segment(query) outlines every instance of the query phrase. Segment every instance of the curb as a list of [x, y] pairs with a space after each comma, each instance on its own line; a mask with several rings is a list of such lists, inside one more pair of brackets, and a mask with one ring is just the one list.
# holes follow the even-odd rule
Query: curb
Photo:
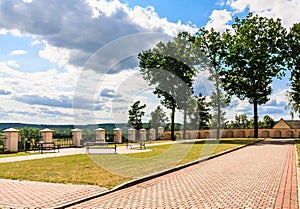
[[167, 174], [186, 168], [197, 164], [202, 162], [216, 158], [221, 156], [241, 149], [261, 142], [267, 139], [262, 139], [257, 141], [256, 141], [246, 145], [242, 145], [238, 147], [222, 152], [216, 154], [211, 156], [205, 157], [195, 161], [190, 162], [186, 164], [181, 165], [156, 173], [147, 176], [141, 177], [141, 178], [126, 182], [118, 186], [117, 186], [110, 190], [94, 195], [93, 195], [80, 199], [55, 207], [53, 208], [56, 209], [62, 209], [68, 207], [70, 207], [83, 202], [109, 194], [126, 188], [131, 187], [137, 184], [142, 183], [149, 180], [160, 177]]

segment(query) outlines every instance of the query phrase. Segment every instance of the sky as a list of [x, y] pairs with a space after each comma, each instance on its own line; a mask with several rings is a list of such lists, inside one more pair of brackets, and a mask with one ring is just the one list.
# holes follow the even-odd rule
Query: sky
[[[284, 26], [288, 29], [295, 23], [300, 22], [300, 4], [298, 0], [165, 0], [97, 0], [0, 0], [0, 122], [10, 122], [52, 124], [76, 124], [113, 123], [126, 122], [128, 110], [134, 101], [139, 100], [147, 105], [144, 121], [148, 121], [151, 113], [159, 104], [157, 97], [152, 93], [153, 87], [148, 85], [141, 77], [138, 66], [137, 55], [140, 51], [153, 48], [158, 41], [168, 41], [180, 31], [196, 32], [201, 27], [212, 28], [222, 31], [230, 27], [236, 17], [243, 18], [250, 12], [264, 16], [281, 19]], [[273, 80], [273, 92], [268, 103], [259, 107], [260, 118], [267, 114], [277, 120], [281, 118], [290, 119], [286, 95], [289, 88], [288, 74], [283, 80]], [[230, 120], [237, 114], [245, 113], [251, 117], [254, 110], [247, 100], [241, 101], [235, 97], [227, 109], [226, 117]], [[205, 80], [208, 75], [201, 72], [196, 80], [202, 90], [209, 92], [212, 87]], [[180, 122], [180, 114], [177, 114], [177, 121]]]

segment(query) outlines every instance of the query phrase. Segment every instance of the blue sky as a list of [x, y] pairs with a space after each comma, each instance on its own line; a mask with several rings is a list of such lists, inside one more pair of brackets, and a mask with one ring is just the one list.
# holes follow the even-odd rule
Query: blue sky
[[[149, 87], [138, 73], [136, 56], [138, 51], [150, 48], [159, 40], [167, 40], [180, 31], [196, 32], [201, 27], [213, 27], [217, 30], [222, 31], [229, 27], [235, 17], [244, 17], [249, 11], [264, 16], [282, 19], [283, 24], [287, 29], [300, 20], [300, 3], [296, 0], [223, 0], [116, 0], [112, 1], [104, 0], [75, 0], [71, 1], [63, 0], [1, 0], [0, 5], [0, 108], [1, 115], [0, 122], [12, 122], [58, 124], [78, 124], [116, 122], [123, 122], [127, 120], [128, 107], [135, 101], [140, 100], [147, 105], [145, 121], [149, 120], [149, 114], [159, 104], [159, 100], [152, 94], [153, 87]], [[288, 76], [281, 81], [276, 80], [273, 84], [274, 90], [269, 102], [259, 108], [260, 117], [267, 114], [276, 119], [284, 118], [289, 119], [289, 111], [284, 108], [287, 104]], [[246, 101], [242, 101], [234, 97], [231, 104], [227, 111], [227, 118], [232, 119], [236, 114], [245, 113], [252, 116], [252, 106]], [[209, 84], [204, 81], [201, 85], [209, 89]], [[207, 74], [203, 73], [199, 76], [205, 80]], [[180, 121], [180, 114], [177, 114], [177, 121]]]

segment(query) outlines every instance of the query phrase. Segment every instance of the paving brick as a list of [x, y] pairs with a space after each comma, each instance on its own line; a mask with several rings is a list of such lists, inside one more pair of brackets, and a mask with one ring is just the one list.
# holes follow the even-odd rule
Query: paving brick
[[[273, 140], [254, 145], [190, 167], [184, 169], [110, 194], [76, 205], [71, 208], [143, 208], [147, 207], [152, 208], [221, 208], [275, 208], [277, 204], [282, 208], [293, 208], [289, 200], [293, 200], [298, 205], [296, 185], [294, 181], [296, 169], [293, 168], [295, 160], [295, 154], [293, 141]], [[277, 202], [282, 197], [286, 201]], [[285, 193], [288, 185], [289, 193]]]
[[[270, 140], [212, 159], [160, 177], [117, 191], [101, 197], [95, 198], [73, 206], [69, 208], [205, 208], [209, 209], [216, 208], [229, 208], [234, 209], [247, 208], [256, 209], [261, 208], [265, 209], [276, 208], [293, 209], [298, 207], [295, 147], [293, 141], [279, 140]], [[0, 179], [0, 208], [53, 208], [83, 198], [103, 192], [106, 189], [97, 187], [57, 184]]]

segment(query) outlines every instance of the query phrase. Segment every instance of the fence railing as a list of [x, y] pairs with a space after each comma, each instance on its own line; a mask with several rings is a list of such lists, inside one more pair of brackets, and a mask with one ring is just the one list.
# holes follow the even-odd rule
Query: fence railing
[[73, 146], [72, 143], [72, 139], [70, 138], [62, 138], [60, 139], [53, 139], [53, 142], [61, 148], [71, 147]]

